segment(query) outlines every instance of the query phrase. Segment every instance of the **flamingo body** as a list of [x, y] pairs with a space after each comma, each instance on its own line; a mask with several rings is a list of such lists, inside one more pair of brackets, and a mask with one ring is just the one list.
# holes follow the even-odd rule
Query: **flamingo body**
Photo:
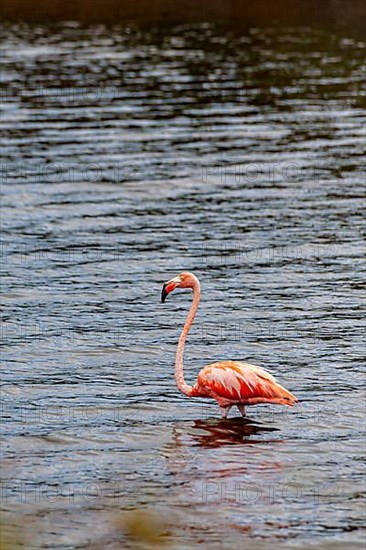
[[220, 406], [223, 418], [226, 418], [231, 407], [236, 405], [244, 417], [246, 405], [255, 405], [263, 403], [268, 403], [292, 406], [298, 402], [297, 398], [278, 383], [272, 375], [262, 368], [245, 362], [227, 361], [212, 363], [205, 367], [199, 372], [197, 382], [193, 387], [185, 382], [183, 372], [183, 355], [186, 338], [194, 319], [200, 300], [200, 284], [196, 276], [189, 272], [185, 272], [164, 284], [162, 294], [162, 303], [168, 294], [177, 288], [192, 288], [194, 294], [191, 308], [179, 339], [176, 356], [175, 376], [177, 387], [186, 395], [192, 397], [210, 397], [216, 400]]
[[211, 397], [217, 401], [221, 408], [226, 408], [235, 405], [242, 411], [246, 405], [254, 405], [264, 403], [270, 403], [291, 406], [295, 404], [298, 400], [292, 394], [278, 383], [272, 375], [262, 368], [248, 363], [229, 361], [224, 361], [211, 364], [205, 367], [199, 372], [197, 382], [193, 389], [192, 394], [203, 397]]

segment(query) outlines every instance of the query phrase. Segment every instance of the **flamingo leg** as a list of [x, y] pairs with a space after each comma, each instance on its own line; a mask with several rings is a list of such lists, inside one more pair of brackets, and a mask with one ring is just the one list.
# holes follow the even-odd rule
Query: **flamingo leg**
[[222, 419], [226, 419], [231, 408], [230, 404], [229, 406], [220, 406], [221, 413], [222, 417]]
[[239, 405], [241, 404], [237, 405], [238, 408], [242, 416], [244, 417], [246, 416], [246, 412], [245, 405]]

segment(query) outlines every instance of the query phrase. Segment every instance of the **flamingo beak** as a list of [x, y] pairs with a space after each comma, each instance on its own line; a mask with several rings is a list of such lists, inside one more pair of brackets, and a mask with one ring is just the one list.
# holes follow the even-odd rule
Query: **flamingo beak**
[[168, 293], [166, 289], [167, 285], [167, 283], [164, 283], [163, 286], [161, 296], [161, 302], [164, 303], [168, 294]]
[[181, 281], [178, 277], [177, 277], [163, 284], [163, 286], [161, 296], [161, 302], [164, 303], [168, 294], [177, 288]]

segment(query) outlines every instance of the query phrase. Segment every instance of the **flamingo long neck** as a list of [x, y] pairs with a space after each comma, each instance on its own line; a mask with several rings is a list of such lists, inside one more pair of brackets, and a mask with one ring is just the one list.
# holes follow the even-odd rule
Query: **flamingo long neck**
[[175, 370], [175, 379], [178, 389], [183, 393], [190, 396], [194, 393], [193, 387], [186, 383], [184, 379], [183, 368], [183, 357], [185, 344], [187, 336], [195, 317], [200, 300], [200, 285], [197, 278], [192, 285], [193, 293], [193, 299], [189, 313], [188, 313], [186, 321], [179, 338], [176, 355]]

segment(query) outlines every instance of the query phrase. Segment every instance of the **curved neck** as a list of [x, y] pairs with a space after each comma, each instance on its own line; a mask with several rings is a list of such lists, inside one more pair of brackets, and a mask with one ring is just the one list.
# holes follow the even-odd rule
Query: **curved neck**
[[179, 338], [176, 355], [175, 370], [175, 379], [178, 389], [183, 393], [187, 395], [192, 395], [193, 387], [187, 384], [184, 379], [183, 368], [183, 360], [184, 348], [187, 336], [195, 317], [200, 300], [200, 285], [198, 279], [196, 279], [192, 287], [193, 291], [193, 300], [183, 329]]

